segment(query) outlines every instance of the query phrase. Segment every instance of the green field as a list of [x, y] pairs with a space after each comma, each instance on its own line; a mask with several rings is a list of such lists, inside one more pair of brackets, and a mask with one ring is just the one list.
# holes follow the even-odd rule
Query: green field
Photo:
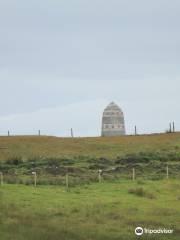
[[126, 240], [137, 239], [134, 233], [135, 227], [139, 226], [152, 229], [165, 228], [174, 230], [173, 235], [155, 235], [153, 236], [145, 235], [140, 239], [173, 239], [180, 240], [180, 182], [176, 180], [165, 180], [163, 181], [148, 181], [144, 182], [120, 181], [87, 185], [71, 189], [67, 193], [63, 187], [40, 187], [34, 188], [29, 186], [17, 185], [4, 185], [0, 190], [0, 207], [1, 211], [0, 226], [0, 239], [7, 240], [60, 240], [97, 240]]
[[[0, 187], [0, 239], [5, 240], [60, 240], [124, 240], [139, 239], [134, 233], [134, 229], [139, 226], [145, 228], [154, 229], [165, 228], [174, 230], [173, 235], [143, 235], [140, 239], [180, 239], [180, 132], [170, 134], [161, 134], [117, 137], [91, 138], [63, 138], [40, 136], [22, 136], [0, 137], [0, 171], [3, 175], [4, 185]], [[34, 181], [32, 170], [37, 172], [37, 188], [33, 187]], [[98, 169], [103, 170], [102, 183], [98, 182]], [[69, 179], [69, 190], [65, 189], [65, 180], [68, 173]], [[132, 181], [132, 169], [134, 169], [136, 181]], [[167, 165], [169, 172], [169, 179], [167, 179]]]
[[156, 180], [166, 178], [167, 165], [169, 168], [169, 174], [170, 178], [180, 178], [180, 133], [175, 133], [171, 134], [161, 134], [117, 137], [91, 138], [66, 138], [30, 136], [4, 137], [0, 137], [0, 170], [4, 175], [4, 179], [6, 183], [13, 183], [17, 184], [22, 183], [27, 185], [32, 184], [32, 171], [36, 171], [38, 175], [38, 185], [64, 185], [65, 174], [68, 173], [70, 176], [70, 186], [75, 185], [97, 182], [98, 175], [97, 173], [99, 169], [103, 170], [103, 177], [105, 180], [128, 179], [132, 179], [132, 169], [134, 168], [138, 179], [143, 179]]

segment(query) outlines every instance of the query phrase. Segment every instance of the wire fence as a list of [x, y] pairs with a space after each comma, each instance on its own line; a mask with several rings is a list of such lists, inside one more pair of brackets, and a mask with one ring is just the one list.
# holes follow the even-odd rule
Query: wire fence
[[56, 185], [68, 187], [75, 187], [81, 185], [94, 183], [98, 182], [100, 183], [112, 181], [129, 180], [133, 181], [144, 180], [142, 181], [151, 180], [176, 179], [180, 179], [180, 170], [175, 171], [168, 166], [159, 172], [158, 171], [154, 171], [143, 173], [137, 168], [133, 168], [126, 172], [122, 172], [120, 173], [112, 170], [110, 171], [105, 171], [101, 170], [90, 172], [86, 174], [68, 173], [61, 175], [56, 175], [44, 174], [36, 172], [35, 171], [30, 174], [12, 174], [0, 172], [0, 183], [2, 187], [5, 184], [17, 184], [32, 185], [36, 186], [41, 185]]
[[[146, 129], [143, 124], [142, 126], [141, 124], [132, 126], [131, 130], [130, 128], [126, 135], [130, 135], [128, 136], [135, 135], [157, 134], [168, 133], [175, 133], [180, 132], [180, 121], [175, 121], [177, 122], [173, 122], [167, 123], [167, 127], [163, 129], [159, 130], [155, 129], [154, 131], [152, 128], [152, 131], [146, 130]], [[39, 130], [32, 131], [26, 132], [19, 132], [11, 130], [3, 131], [0, 132], [0, 136], [4, 137], [9, 136], [9, 137], [18, 136], [56, 136], [55, 132], [54, 134], [53, 132], [52, 134], [47, 131], [39, 129]], [[63, 137], [73, 137], [71, 138], [75, 137], [75, 136], [73, 129], [74, 128], [70, 128], [68, 129], [70, 130], [66, 129], [67, 135], [65, 136], [63, 134]], [[77, 137], [79, 135], [77, 134], [76, 134]]]

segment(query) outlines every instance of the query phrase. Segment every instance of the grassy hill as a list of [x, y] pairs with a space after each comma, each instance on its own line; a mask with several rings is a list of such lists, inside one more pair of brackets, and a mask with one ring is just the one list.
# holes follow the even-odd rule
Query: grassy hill
[[[60, 239], [67, 240], [128, 240], [138, 239], [133, 230], [138, 226], [151, 229], [173, 229], [174, 233], [170, 235], [143, 235], [141, 239], [180, 240], [180, 203], [180, 132], [172, 134], [163, 134], [99, 138], [62, 138], [42, 136], [30, 136], [0, 137], [0, 170], [3, 174], [4, 180], [4, 185], [0, 186], [0, 239], [7, 240], [32, 240]], [[37, 171], [37, 188], [32, 186], [34, 182], [32, 171]], [[102, 182], [98, 182], [98, 169], [103, 169]], [[67, 192], [65, 181], [67, 172], [69, 177], [69, 187]], [[132, 181], [132, 168], [135, 168], [136, 180]], [[167, 170], [169, 166], [169, 179], [166, 179]]]
[[32, 179], [31, 172], [35, 171], [39, 174], [38, 184], [64, 184], [64, 175], [68, 172], [70, 176], [71, 185], [90, 182], [97, 181], [97, 170], [103, 169], [103, 179], [109, 179], [124, 178], [128, 179], [132, 178], [132, 169], [134, 168], [136, 172], [136, 177], [140, 178], [157, 179], [161, 179], [166, 177], [166, 167], [169, 166], [169, 174], [171, 178], [180, 177], [180, 133], [175, 133], [171, 134], [166, 134], [144, 135], [136, 136], [84, 138], [64, 138], [41, 136], [26, 136], [4, 137], [0, 137], [0, 169], [4, 174], [8, 183], [31, 183]]
[[121, 156], [132, 153], [145, 152], [154, 152], [158, 151], [169, 152], [180, 151], [180, 133], [174, 133], [170, 134], [158, 134], [150, 135], [128, 136], [117, 137], [75, 138], [63, 138], [43, 136], [24, 136], [4, 137], [0, 137], [0, 147], [4, 147], [8, 149], [0, 149], [0, 160], [6, 160], [12, 157], [19, 156], [23, 157], [24, 159], [28, 158], [37, 157], [68, 157], [72, 158], [80, 156], [104, 157], [112, 159]]

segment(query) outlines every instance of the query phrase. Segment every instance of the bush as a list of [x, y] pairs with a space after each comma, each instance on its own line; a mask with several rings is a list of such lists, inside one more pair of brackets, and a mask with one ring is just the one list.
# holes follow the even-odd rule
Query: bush
[[146, 197], [150, 199], [154, 199], [155, 197], [153, 193], [146, 192], [142, 187], [141, 188], [129, 189], [128, 193], [133, 194], [139, 197]]
[[145, 196], [145, 192], [143, 188], [138, 188], [134, 189], [130, 189], [129, 188], [128, 193], [133, 194], [134, 194], [141, 197]]
[[34, 185], [34, 180], [32, 179], [27, 179], [22, 182], [26, 185]]
[[127, 164], [144, 163], [150, 163], [156, 161], [164, 162], [171, 161], [180, 161], [180, 153], [178, 152], [168, 152], [165, 151], [161, 152], [141, 152], [132, 154], [128, 154], [123, 157], [118, 157], [115, 162], [117, 164]]
[[137, 184], [142, 185], [146, 184], [145, 183], [143, 180], [139, 180], [138, 179]]
[[6, 162], [6, 164], [13, 165], [17, 166], [18, 165], [22, 164], [23, 162], [22, 158], [20, 157], [14, 156], [16, 157], [13, 157], [9, 158]]

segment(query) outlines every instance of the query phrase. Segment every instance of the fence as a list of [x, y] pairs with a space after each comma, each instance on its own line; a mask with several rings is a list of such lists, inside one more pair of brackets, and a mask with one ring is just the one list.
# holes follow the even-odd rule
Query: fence
[[9, 184], [15, 184], [34, 185], [35, 187], [38, 185], [57, 185], [64, 186], [68, 189], [69, 187], [73, 187], [84, 184], [88, 184], [97, 182], [101, 183], [110, 181], [125, 180], [130, 180], [134, 181], [139, 180], [155, 180], [172, 179], [176, 178], [180, 179], [180, 172], [178, 168], [176, 172], [173, 168], [167, 166], [159, 172], [157, 171], [145, 172], [139, 171], [142, 169], [134, 168], [128, 170], [130, 171], [122, 172], [118, 172], [114, 169], [108, 170], [89, 171], [86, 173], [67, 173], [63, 175], [42, 174], [34, 171], [30, 174], [12, 174], [0, 172], [0, 181], [1, 187], [4, 183]]

